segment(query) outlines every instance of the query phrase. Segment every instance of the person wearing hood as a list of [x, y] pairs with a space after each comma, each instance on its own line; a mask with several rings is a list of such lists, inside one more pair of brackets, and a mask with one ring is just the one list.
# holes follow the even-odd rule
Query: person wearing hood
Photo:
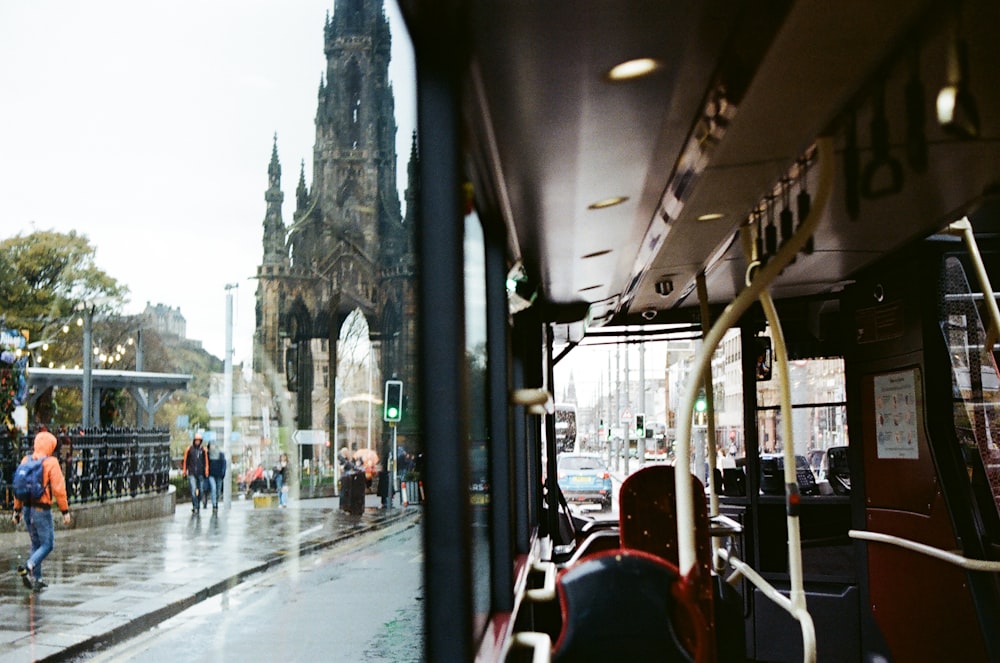
[[191, 444], [185, 451], [182, 464], [182, 474], [189, 479], [192, 504], [192, 515], [198, 515], [201, 503], [204, 486], [209, 476], [209, 461], [207, 451], [202, 445], [203, 438], [201, 433], [196, 433]]
[[[209, 442], [208, 446], [209, 484], [213, 514], [217, 513], [218, 509], [218, 501], [220, 496], [224, 496], [224, 481], [226, 473], [226, 458], [224, 452], [215, 448], [213, 444]], [[207, 496], [203, 501], [203, 506], [207, 507]]]
[[[42, 497], [29, 504], [15, 498], [13, 520], [16, 525], [23, 519], [30, 538], [30, 555], [25, 564], [17, 569], [23, 583], [28, 589], [40, 590], [48, 585], [42, 578], [42, 562], [54, 548], [54, 526], [51, 508], [55, 502], [62, 514], [64, 525], [69, 526], [71, 521], [65, 480], [58, 458], [53, 455], [57, 445], [57, 438], [49, 431], [41, 431], [35, 436], [33, 453], [30, 457], [34, 459], [42, 459], [43, 485], [47, 487]], [[21, 462], [27, 461], [30, 456], [25, 456]]]

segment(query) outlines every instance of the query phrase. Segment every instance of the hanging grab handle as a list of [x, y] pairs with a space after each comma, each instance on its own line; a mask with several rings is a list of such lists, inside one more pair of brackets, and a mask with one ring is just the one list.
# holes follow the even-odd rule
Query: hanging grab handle
[[[903, 178], [902, 162], [890, 155], [890, 146], [888, 122], [885, 111], [885, 92], [882, 88], [873, 98], [873, 111], [871, 123], [871, 135], [873, 156], [864, 169], [861, 181], [862, 194], [867, 198], [874, 199], [897, 193], [902, 190]], [[888, 179], [880, 185], [875, 184], [882, 177], [881, 173], [884, 169], [888, 171]]]

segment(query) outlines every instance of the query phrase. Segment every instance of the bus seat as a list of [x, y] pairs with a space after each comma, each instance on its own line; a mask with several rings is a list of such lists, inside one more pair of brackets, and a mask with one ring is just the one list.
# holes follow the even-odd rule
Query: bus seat
[[[678, 563], [674, 467], [667, 465], [651, 465], [631, 474], [622, 484], [619, 496], [619, 523], [621, 546], [626, 549], [643, 551], [660, 557], [676, 567]], [[689, 594], [688, 600], [699, 605], [701, 618], [696, 622], [678, 621], [678, 631], [689, 651], [703, 650], [706, 656], [703, 660], [714, 660], [714, 589], [711, 572], [712, 552], [705, 490], [701, 481], [692, 475], [696, 554], [696, 564], [683, 586]]]
[[[619, 550], [600, 553], [586, 557], [579, 563], [562, 571], [556, 581], [562, 619], [562, 628], [553, 648], [552, 659], [555, 663], [620, 660], [641, 663], [647, 661], [694, 661], [674, 629], [674, 617], [691, 611], [680, 597], [683, 585], [676, 568], [659, 557], [640, 551]], [[698, 619], [696, 614], [689, 619]]]

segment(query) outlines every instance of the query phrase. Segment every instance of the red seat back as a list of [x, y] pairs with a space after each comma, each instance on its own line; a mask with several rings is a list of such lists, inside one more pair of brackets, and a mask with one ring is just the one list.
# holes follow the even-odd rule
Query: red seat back
[[[622, 484], [619, 498], [620, 536], [622, 548], [642, 551], [658, 556], [676, 567], [678, 563], [676, 503], [675, 494], [675, 467], [668, 465], [652, 465], [633, 473]], [[683, 581], [685, 600], [697, 605], [702, 618], [698, 623], [683, 623], [684, 614], [679, 616], [678, 632], [690, 652], [702, 651], [701, 661], [715, 660], [713, 590], [711, 571], [712, 552], [704, 486], [696, 477], [692, 477], [696, 554], [696, 565]]]

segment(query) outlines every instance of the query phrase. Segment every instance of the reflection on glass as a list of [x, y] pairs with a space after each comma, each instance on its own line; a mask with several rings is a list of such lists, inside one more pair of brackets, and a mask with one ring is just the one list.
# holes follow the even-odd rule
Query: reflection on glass
[[487, 382], [485, 253], [483, 230], [478, 217], [472, 212], [465, 220], [464, 265], [465, 302], [466, 370], [469, 389], [469, 463], [470, 477], [469, 496], [471, 507], [472, 574], [475, 634], [481, 633], [489, 616], [491, 565], [489, 550], [490, 533], [489, 526], [490, 517], [489, 454]]
[[940, 305], [940, 325], [948, 347], [951, 361], [956, 433], [970, 476], [983, 476], [993, 498], [993, 508], [1000, 512], [1000, 407], [1000, 375], [978, 307], [982, 298], [973, 293], [961, 262], [952, 256], [942, 264], [941, 279], [944, 293]]

